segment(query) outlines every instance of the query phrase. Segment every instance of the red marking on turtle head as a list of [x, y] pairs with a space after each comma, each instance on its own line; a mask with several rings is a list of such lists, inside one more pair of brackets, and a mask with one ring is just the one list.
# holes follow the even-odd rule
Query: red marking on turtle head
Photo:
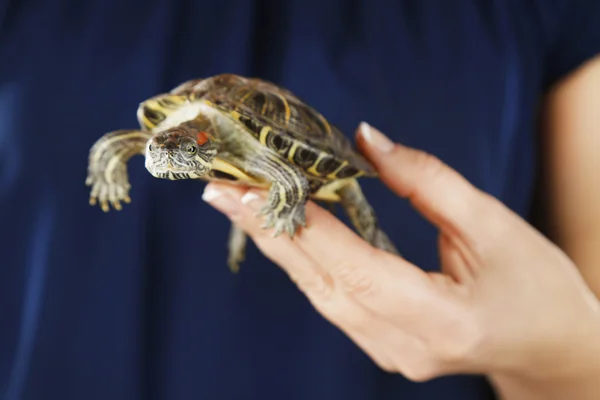
[[198, 132], [196, 136], [196, 140], [197, 144], [201, 146], [207, 143], [212, 137], [209, 133], [201, 131], [199, 132]]

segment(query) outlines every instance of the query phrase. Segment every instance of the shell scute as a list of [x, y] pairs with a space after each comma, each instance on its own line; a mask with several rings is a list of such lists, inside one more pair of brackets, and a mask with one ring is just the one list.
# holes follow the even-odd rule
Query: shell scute
[[353, 177], [361, 174], [375, 176], [376, 172], [371, 164], [359, 153], [354, 149], [349, 139], [345, 136], [321, 114], [288, 90], [262, 79], [244, 77], [233, 74], [223, 74], [204, 79], [187, 81], [176, 88], [171, 92], [180, 95], [187, 95], [191, 100], [206, 99], [223, 111], [232, 115], [247, 128], [249, 133], [262, 143], [301, 168], [318, 177], [329, 179]]

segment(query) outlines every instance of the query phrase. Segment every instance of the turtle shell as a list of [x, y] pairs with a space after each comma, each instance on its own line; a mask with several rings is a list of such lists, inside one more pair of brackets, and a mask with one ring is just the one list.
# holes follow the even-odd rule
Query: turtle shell
[[270, 82], [255, 78], [248, 78], [232, 74], [221, 74], [209, 78], [193, 80], [184, 83], [171, 91], [172, 94], [186, 96], [193, 100], [203, 100], [229, 114], [247, 127], [249, 132], [264, 145], [270, 148], [295, 165], [316, 177], [327, 180], [357, 177], [362, 175], [376, 176], [376, 171], [366, 159], [354, 149], [350, 141], [333, 125], [328, 122], [324, 116], [289, 91]]

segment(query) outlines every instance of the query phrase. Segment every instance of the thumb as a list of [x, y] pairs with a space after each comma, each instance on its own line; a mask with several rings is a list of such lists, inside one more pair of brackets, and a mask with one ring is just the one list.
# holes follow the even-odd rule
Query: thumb
[[487, 222], [494, 223], [490, 220], [498, 215], [495, 199], [474, 187], [463, 176], [434, 156], [426, 152], [404, 146], [393, 142], [377, 129], [363, 122], [359, 127], [357, 134], [357, 142], [360, 150], [375, 167], [381, 180], [396, 194], [409, 200], [414, 207], [428, 220], [450, 236], [465, 235], [476, 238], [483, 233], [489, 232]]

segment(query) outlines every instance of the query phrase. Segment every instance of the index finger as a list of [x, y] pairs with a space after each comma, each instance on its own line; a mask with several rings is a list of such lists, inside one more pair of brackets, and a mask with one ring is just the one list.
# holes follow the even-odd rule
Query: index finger
[[[323, 208], [309, 200], [306, 205], [307, 227], [297, 232], [292, 241], [300, 250], [316, 263], [322, 273], [331, 277], [348, 291], [366, 293], [375, 290], [374, 286], [389, 279], [388, 269], [393, 269], [394, 277], [399, 278], [407, 285], [418, 285], [418, 281], [427, 280], [425, 272], [402, 258], [373, 247], [345, 224]], [[251, 190], [253, 200], [245, 204], [255, 211], [259, 210], [265, 200], [265, 194], [259, 191]], [[258, 221], [254, 219], [251, 223], [258, 225]]]
[[447, 234], [475, 239], [487, 234], [496, 222], [498, 215], [505, 215], [494, 206], [495, 200], [489, 195], [478, 189], [456, 171], [431, 154], [392, 142], [378, 130], [362, 122], [357, 135], [357, 143], [362, 152], [376, 168], [380, 178], [390, 189], [403, 198], [407, 198], [422, 215]]

